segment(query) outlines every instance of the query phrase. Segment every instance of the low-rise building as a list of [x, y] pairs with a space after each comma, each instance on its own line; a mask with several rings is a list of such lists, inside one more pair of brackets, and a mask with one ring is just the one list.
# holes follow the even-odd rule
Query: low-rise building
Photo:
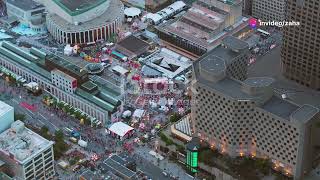
[[200, 0], [193, 3], [192, 7], [187, 12], [181, 16], [163, 23], [156, 27], [159, 37], [164, 41], [168, 43], [168, 45], [195, 56], [200, 56], [204, 54], [208, 51], [219, 45], [224, 36], [232, 35], [248, 25], [247, 18], [242, 17], [242, 1], [240, 0], [231, 1], [209, 0]]
[[[91, 117], [92, 122], [97, 120], [103, 124], [108, 124], [111, 119], [120, 116], [121, 113], [117, 113], [122, 109], [120, 108], [121, 102], [119, 96], [113, 92], [112, 93], [104, 86], [95, 84], [89, 79], [86, 71], [73, 64], [70, 63], [60, 57], [46, 54], [32, 47], [29, 51], [22, 50], [15, 45], [9, 42], [0, 42], [0, 67], [7, 69], [26, 80], [26, 82], [35, 82], [39, 84], [39, 87], [59, 100], [69, 104], [87, 114]], [[73, 78], [72, 81], [73, 83], [75, 78], [77, 83], [77, 88], [71, 92], [53, 83], [51, 72], [58, 70]]]
[[14, 178], [20, 180], [47, 179], [51, 179], [55, 176], [54, 163], [53, 142], [47, 140], [25, 127], [24, 123], [20, 121], [16, 121], [11, 124], [11, 128], [7, 129], [7, 130], [0, 134], [0, 159], [5, 162], [8, 167], [14, 174]]
[[44, 16], [45, 8], [42, 4], [38, 3], [33, 0], [7, 0], [6, 3], [8, 17], [16, 17], [20, 22], [22, 24], [28, 27], [37, 32], [46, 32], [45, 15]]

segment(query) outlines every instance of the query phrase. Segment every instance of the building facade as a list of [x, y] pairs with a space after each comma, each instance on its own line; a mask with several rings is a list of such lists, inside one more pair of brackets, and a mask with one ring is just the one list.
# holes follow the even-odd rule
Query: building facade
[[296, 179], [302, 179], [304, 172], [310, 171], [312, 163], [316, 156], [314, 150], [314, 146], [320, 142], [316, 140], [317, 132], [315, 123], [320, 119], [319, 109], [309, 105], [299, 106], [276, 96], [273, 91], [272, 87], [273, 79], [269, 78], [249, 78], [244, 81], [239, 81], [226, 75], [227, 67], [223, 65], [223, 61], [218, 61], [214, 59], [208, 59], [204, 58], [194, 63], [194, 79], [192, 83], [194, 104], [193, 102], [191, 109], [191, 117], [195, 134], [210, 144], [212, 148], [216, 148], [223, 154], [227, 154], [234, 157], [238, 156], [265, 157], [269, 158], [273, 163], [274, 169], [282, 172], [288, 176], [292, 176]]
[[[123, 4], [118, 0], [96, 0], [88, 4], [81, 4], [77, 5], [78, 2], [67, 3], [65, 4], [61, 1], [49, 1], [45, 3], [46, 6], [49, 11], [46, 17], [47, 26], [48, 30], [51, 34], [58, 42], [63, 43], [76, 44], [89, 43], [94, 42], [101, 39], [106, 40], [112, 37], [116, 33], [117, 33], [122, 24], [124, 13], [123, 15], [124, 8]], [[83, 10], [78, 10], [81, 8], [74, 8], [78, 6], [88, 7]]]
[[252, 1], [254, 0], [243, 0], [242, 13], [245, 15], [252, 15]]
[[14, 178], [18, 180], [51, 179], [55, 176], [54, 163], [53, 142], [47, 140], [30, 130], [25, 127], [23, 122], [19, 121], [15, 121], [9, 129], [0, 134], [0, 141], [2, 142], [0, 145], [0, 158], [8, 165], [10, 170], [14, 173]]
[[[37, 82], [41, 88], [45, 91], [58, 99], [58, 100], [63, 101], [80, 110], [104, 124], [110, 121], [115, 115], [113, 113], [113, 109], [118, 110], [113, 106], [108, 103], [102, 103], [103, 101], [95, 96], [77, 89], [84, 93], [71, 93], [64, 90], [58, 87], [52, 83], [51, 75], [50, 71], [48, 71], [37, 65], [31, 61], [22, 57], [18, 54], [23, 52], [12, 44], [7, 42], [2, 42], [0, 49], [0, 66], [1, 66], [20, 76], [26, 80], [26, 82]], [[35, 56], [27, 52], [23, 51], [24, 57], [30, 56], [36, 58]], [[118, 104], [118, 101], [113, 103]], [[96, 98], [98, 100], [93, 102]], [[64, 63], [65, 67], [68, 66]], [[79, 83], [79, 80], [76, 81]]]
[[285, 19], [285, 11], [286, 1], [284, 0], [271, 1], [269, 0], [252, 0], [252, 16], [263, 21], [284, 21]]
[[298, 83], [305, 86], [318, 90], [320, 90], [320, 35], [319, 31], [320, 27], [320, 21], [319, 14], [320, 2], [316, 0], [298, 0], [294, 1], [287, 1], [286, 21], [291, 21], [300, 22], [300, 26], [291, 26], [283, 27], [283, 41], [281, 55], [281, 68], [282, 72], [285, 77]]
[[43, 33], [47, 32], [46, 31], [45, 17], [44, 13], [46, 8], [42, 5], [32, 0], [18, 0], [20, 1], [14, 0], [8, 0], [6, 1], [7, 13], [9, 17], [13, 17], [12, 16], [19, 18], [17, 19], [25, 26], [29, 27], [36, 32]]
[[0, 102], [0, 133], [1, 133], [10, 127], [11, 123], [15, 122], [14, 121], [14, 110], [12, 106], [10, 106], [7, 104], [1, 101]]
[[57, 87], [58, 87], [63, 90], [70, 93], [74, 93], [77, 87], [77, 79], [76, 79], [61, 71], [57, 69], [55, 69], [51, 71], [51, 73], [52, 83]]

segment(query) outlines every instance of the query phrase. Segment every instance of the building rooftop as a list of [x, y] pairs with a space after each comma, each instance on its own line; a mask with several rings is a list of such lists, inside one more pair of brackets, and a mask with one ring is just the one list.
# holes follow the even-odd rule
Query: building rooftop
[[117, 46], [122, 46], [120, 47], [124, 48], [130, 52], [139, 55], [141, 54], [141, 51], [143, 51], [149, 47], [149, 43], [135, 36], [131, 35], [132, 36], [129, 36], [117, 43]]
[[320, 96], [320, 92], [301, 85], [293, 81], [287, 79], [281, 75], [280, 54], [281, 50], [281, 46], [278, 46], [264, 56], [259, 59], [253, 64], [249, 66], [248, 71], [248, 77], [258, 77], [265, 76], [274, 78], [276, 81], [272, 85], [272, 87], [276, 92], [279, 96], [286, 93], [287, 98], [294, 103], [299, 105], [308, 104], [318, 108], [320, 108], [320, 101], [319, 103]]
[[131, 178], [135, 176], [136, 174], [135, 172], [129, 169], [125, 166], [126, 162], [126, 160], [117, 155], [114, 155], [104, 160], [102, 166], [106, 166], [106, 168], [119, 174], [124, 177], [129, 178]]
[[69, 14], [72, 16], [78, 15], [98, 6], [107, 1], [107, 0], [70, 0], [53, 0], [53, 1]]
[[[195, 3], [193, 3], [192, 7], [182, 16], [173, 20], [169, 20], [168, 22], [160, 24], [157, 28], [160, 31], [171, 35], [175, 35], [205, 48], [211, 49], [219, 45], [221, 41], [225, 36], [234, 34], [248, 25], [248, 18], [241, 17], [237, 17], [237, 21], [230, 27], [226, 27], [226, 17], [228, 16], [229, 12], [223, 10], [215, 6], [215, 4], [210, 5], [211, 1], [202, 2], [198, 1]], [[226, 28], [230, 29], [227, 31], [224, 29]]]
[[37, 57], [25, 51], [9, 42], [5, 41], [4, 41], [0, 43], [0, 56], [4, 57], [9, 60], [13, 62], [18, 63], [27, 68], [46, 78], [47, 79], [51, 79], [51, 73], [42, 68], [37, 65], [37, 63], [40, 63], [40, 60], [33, 58], [37, 58]]
[[7, 129], [7, 130], [0, 134], [0, 151], [7, 155], [7, 156], [11, 156], [13, 158], [18, 162], [21, 164], [23, 164], [27, 162], [35, 156], [40, 152], [53, 145], [53, 142], [46, 139], [37, 134], [25, 127], [23, 122], [19, 121], [14, 121], [16, 122], [12, 123], [11, 128]]
[[222, 40], [222, 44], [227, 47], [227, 48], [232, 50], [236, 52], [242, 51], [248, 49], [249, 49], [249, 47], [248, 43], [237, 38], [232, 36], [228, 36], [226, 37]]
[[76, 79], [69, 75], [57, 69], [55, 69], [50, 72], [55, 73], [60, 75], [58, 76], [63, 76], [65, 78], [74, 81], [72, 80], [76, 80]]
[[76, 94], [92, 103], [109, 112], [114, 112], [115, 110], [115, 106], [110, 103], [105, 101], [98, 97], [83, 90], [79, 88], [76, 89]]
[[299, 106], [275, 96], [272, 97], [272, 98], [268, 100], [265, 104], [261, 106], [261, 108], [284, 119], [289, 120], [290, 115], [298, 109], [299, 109]]
[[83, 172], [80, 176], [80, 177], [85, 179], [86, 180], [104, 180], [104, 176], [103, 176], [100, 174], [96, 172], [92, 172], [91, 170], [87, 170]]
[[164, 48], [163, 48], [157, 53], [156, 53], [149, 58], [145, 60], [146, 65], [153, 68], [157, 71], [162, 73], [165, 76], [169, 78], [173, 78], [177, 76], [184, 71], [192, 66], [192, 62], [187, 58], [168, 49]]
[[1, 101], [0, 102], [0, 117], [1, 117], [8, 112], [14, 109], [13, 108], [13, 107]]
[[244, 81], [242, 82], [245, 84], [251, 87], [263, 87], [270, 86], [274, 81], [275, 80], [271, 78], [261, 77], [250, 77], [252, 78], [248, 78]]
[[55, 64], [58, 65], [58, 66], [66, 69], [80, 77], [85, 76], [89, 73], [87, 71], [82, 69], [76, 65], [71, 63], [63, 58], [62, 57], [54, 56], [50, 56], [52, 57], [46, 59], [46, 60], [50, 61]]
[[319, 109], [313, 106], [309, 105], [304, 105], [298, 109], [293, 113], [291, 115], [292, 120], [297, 121], [302, 123], [306, 123], [313, 118], [319, 114]]
[[33, 0], [7, 0], [7, 4], [8, 3], [17, 7], [25, 11], [27, 11], [40, 8], [44, 8], [44, 6], [43, 5], [38, 3]]
[[211, 53], [206, 56], [203, 57], [199, 62], [200, 73], [203, 74], [204, 71], [207, 75], [215, 75], [218, 73], [220, 73], [226, 70], [226, 61], [223, 59], [219, 57], [214, 54]]
[[[70, 23], [58, 15], [57, 15], [53, 13], [48, 14], [47, 17], [49, 19], [59, 27], [62, 31], [69, 32], [74, 32], [85, 31], [96, 28], [101, 27], [104, 25], [107, 25], [111, 23], [117, 18], [119, 18], [123, 16], [123, 4], [118, 0], [110, 0], [109, 6], [107, 10], [100, 16], [93, 19], [85, 22], [78, 25], [75, 25]], [[102, 3], [106, 0], [95, 0], [101, 3]], [[78, 1], [67, 0], [74, 3], [78, 3]], [[78, 0], [80, 1], [84, 1], [86, 0]], [[61, 1], [59, 0], [54, 0], [57, 1]], [[86, 1], [91, 1], [92, 0], [88, 0]]]

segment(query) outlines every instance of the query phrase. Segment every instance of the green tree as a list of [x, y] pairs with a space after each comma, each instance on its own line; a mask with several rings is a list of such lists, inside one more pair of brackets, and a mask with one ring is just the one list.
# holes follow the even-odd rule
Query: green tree
[[26, 117], [25, 114], [15, 113], [14, 114], [14, 120], [16, 121], [17, 120], [24, 121]]
[[49, 130], [47, 126], [42, 126], [40, 130], [40, 132], [41, 136], [42, 136], [47, 139], [50, 140], [51, 136], [50, 138]]
[[55, 132], [55, 140], [58, 141], [63, 141], [64, 139], [64, 135], [62, 131], [63, 130], [58, 130], [56, 131]]
[[172, 122], [173, 123], [178, 121], [181, 117], [181, 115], [180, 114], [175, 112], [176, 113], [173, 113], [170, 117], [170, 122]]

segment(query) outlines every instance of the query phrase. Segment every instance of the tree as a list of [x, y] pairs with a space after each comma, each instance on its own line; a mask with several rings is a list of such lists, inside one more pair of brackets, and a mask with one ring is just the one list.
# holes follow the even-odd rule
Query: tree
[[173, 113], [170, 117], [170, 122], [172, 122], [173, 123], [178, 121], [181, 117], [182, 116], [178, 114], [180, 113], [175, 113], [177, 112]]
[[49, 130], [47, 126], [42, 126], [40, 130], [40, 132], [41, 136], [42, 136], [47, 139], [51, 139], [50, 138]]
[[25, 114], [14, 113], [14, 120], [16, 121], [17, 120], [24, 121], [25, 119]]
[[58, 130], [56, 131], [55, 132], [55, 140], [58, 141], [63, 141], [64, 139], [64, 135], [62, 131], [63, 130]]

